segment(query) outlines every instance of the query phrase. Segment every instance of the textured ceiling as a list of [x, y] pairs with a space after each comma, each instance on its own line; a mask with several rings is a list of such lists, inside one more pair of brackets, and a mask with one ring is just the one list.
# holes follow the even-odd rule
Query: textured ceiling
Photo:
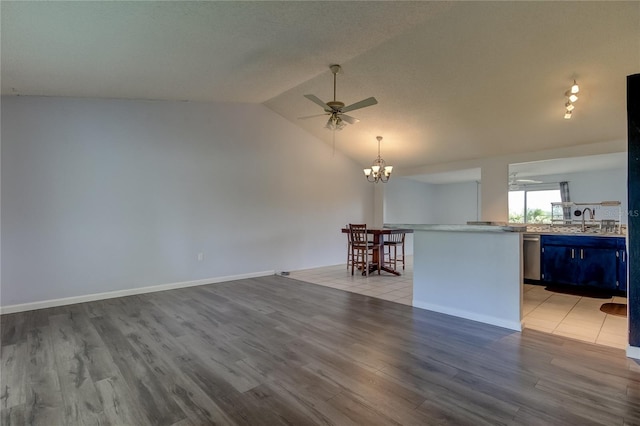
[[[362, 121], [336, 133], [336, 148], [365, 165], [376, 156], [376, 135], [383, 135], [382, 156], [398, 170], [429, 164], [616, 140], [626, 139], [626, 75], [640, 72], [640, 2], [153, 2], [1, 2], [1, 73], [3, 94], [264, 103], [267, 107], [330, 144], [332, 133], [323, 128], [326, 118], [300, 120], [296, 118], [323, 112], [302, 95], [311, 93], [326, 101], [332, 98], [332, 75], [327, 66], [339, 62], [344, 72], [338, 75], [337, 99], [349, 104], [374, 95], [380, 104], [350, 113]], [[575, 77], [581, 85], [581, 96], [571, 120], [563, 120], [563, 94]]]

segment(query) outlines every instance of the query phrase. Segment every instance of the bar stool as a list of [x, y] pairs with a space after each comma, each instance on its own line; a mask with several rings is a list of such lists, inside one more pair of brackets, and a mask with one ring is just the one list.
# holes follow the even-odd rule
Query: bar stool
[[[384, 255], [387, 264], [390, 266], [393, 264], [393, 270], [397, 269], [397, 262], [400, 261], [402, 262], [402, 269], [405, 270], [405, 233], [393, 233], [384, 235], [385, 239], [383, 242], [385, 254]], [[398, 256], [398, 247], [401, 251], [401, 256]]]
[[[349, 224], [350, 251], [351, 261], [351, 275], [354, 275], [354, 270], [356, 265], [363, 270], [363, 275], [369, 275], [369, 255], [373, 256], [375, 251], [379, 250], [379, 246], [368, 240], [366, 224]], [[380, 261], [377, 266], [378, 274], [380, 274]]]

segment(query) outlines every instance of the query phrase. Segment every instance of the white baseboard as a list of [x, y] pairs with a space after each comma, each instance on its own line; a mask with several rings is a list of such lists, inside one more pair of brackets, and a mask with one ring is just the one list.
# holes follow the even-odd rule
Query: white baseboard
[[183, 288], [211, 284], [230, 281], [251, 278], [273, 275], [275, 271], [263, 271], [253, 273], [211, 278], [182, 282], [165, 284], [120, 290], [56, 299], [33, 302], [21, 304], [4, 306], [0, 307], [0, 314], [6, 314], [47, 308], [67, 305], [120, 297]]
[[636, 359], [640, 360], [640, 347], [630, 346], [631, 345], [627, 346], [626, 353], [627, 357]]
[[451, 308], [420, 301], [413, 299], [413, 306], [419, 308], [441, 313], [467, 319], [517, 331], [522, 331], [522, 326], [521, 321], [511, 321], [499, 318]]

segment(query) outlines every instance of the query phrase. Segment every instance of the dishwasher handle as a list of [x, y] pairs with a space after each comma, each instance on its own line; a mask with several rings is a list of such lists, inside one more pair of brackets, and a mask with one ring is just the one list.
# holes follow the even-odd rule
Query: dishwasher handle
[[540, 241], [540, 237], [534, 237], [524, 236], [523, 239], [523, 241], [537, 242]]

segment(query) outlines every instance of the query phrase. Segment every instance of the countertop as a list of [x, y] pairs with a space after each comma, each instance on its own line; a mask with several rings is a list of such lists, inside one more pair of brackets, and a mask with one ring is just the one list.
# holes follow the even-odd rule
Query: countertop
[[627, 236], [623, 234], [613, 233], [608, 233], [586, 232], [565, 232], [541, 231], [525, 231], [524, 235], [549, 235], [566, 236], [589, 237], [595, 237], [618, 238], [624, 238]]
[[[545, 235], [579, 236], [606, 237], [626, 238], [626, 232], [621, 234], [616, 232], [601, 232], [600, 229], [595, 228], [582, 232], [580, 226], [560, 226], [538, 225], [530, 225], [525, 232], [526, 234]], [[623, 231], [626, 231], [626, 227], [623, 226]]]
[[524, 233], [526, 230], [526, 226], [522, 225], [481, 225], [453, 224], [449, 225], [443, 224], [385, 224], [384, 227], [393, 229], [396, 228], [404, 228], [413, 229], [414, 231], [457, 232], [496, 232], [500, 233], [509, 232], [511, 233], [516, 232]]
[[397, 229], [402, 228], [411, 229], [415, 231], [452, 232], [474, 232], [521, 233], [529, 235], [548, 235], [606, 237], [626, 238], [626, 234], [597, 232], [596, 230], [583, 232], [578, 228], [570, 227], [552, 227], [543, 225], [537, 226], [528, 226], [517, 224], [384, 224], [385, 228]]

